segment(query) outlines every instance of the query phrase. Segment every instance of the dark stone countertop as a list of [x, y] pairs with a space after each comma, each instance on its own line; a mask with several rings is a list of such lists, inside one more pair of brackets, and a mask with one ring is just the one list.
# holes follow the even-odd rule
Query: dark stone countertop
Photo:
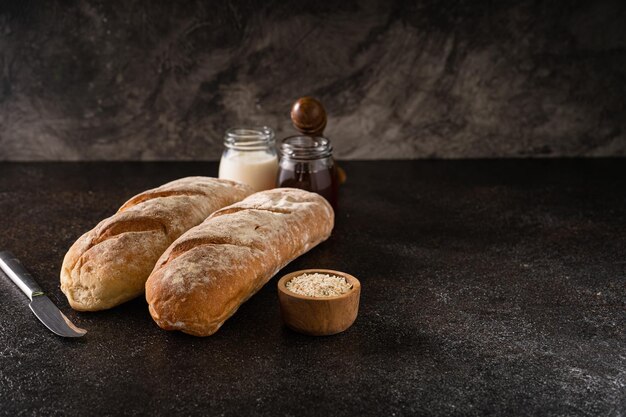
[[58, 270], [66, 250], [78, 236], [115, 211], [130, 195], [184, 175], [216, 175], [216, 163], [0, 163], [0, 248], [10, 249], [21, 259], [68, 317], [90, 332], [81, 340], [66, 340], [49, 333], [30, 312], [26, 297], [0, 273], [0, 416], [41, 415], [331, 415], [555, 415], [622, 416], [626, 411], [626, 160], [590, 160], [525, 160], [344, 162], [348, 175], [333, 237], [282, 271], [316, 267], [344, 270], [360, 278], [363, 286], [360, 314], [354, 326], [341, 335], [322, 338], [305, 337], [283, 328], [280, 319], [274, 278], [211, 338], [200, 338], [162, 331], [153, 323], [142, 298], [106, 312], [73, 313], [59, 289]]

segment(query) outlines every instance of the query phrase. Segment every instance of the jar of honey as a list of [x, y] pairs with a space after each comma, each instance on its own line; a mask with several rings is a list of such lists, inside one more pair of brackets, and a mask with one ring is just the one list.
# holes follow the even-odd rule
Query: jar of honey
[[337, 209], [338, 191], [338, 182], [337, 169], [332, 154], [332, 145], [326, 137], [298, 135], [285, 138], [281, 142], [279, 148], [280, 156], [277, 183], [277, 187], [289, 187], [298, 188], [318, 193], [328, 200], [335, 210]]

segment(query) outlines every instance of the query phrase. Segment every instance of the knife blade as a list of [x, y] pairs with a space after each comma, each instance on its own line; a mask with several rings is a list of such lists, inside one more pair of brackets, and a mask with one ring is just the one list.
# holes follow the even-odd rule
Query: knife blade
[[80, 337], [85, 335], [87, 331], [76, 326], [63, 314], [45, 294], [30, 274], [13, 254], [7, 251], [2, 251], [0, 254], [0, 267], [11, 280], [28, 296], [31, 301], [29, 306], [35, 315], [49, 330], [58, 335], [64, 337]]

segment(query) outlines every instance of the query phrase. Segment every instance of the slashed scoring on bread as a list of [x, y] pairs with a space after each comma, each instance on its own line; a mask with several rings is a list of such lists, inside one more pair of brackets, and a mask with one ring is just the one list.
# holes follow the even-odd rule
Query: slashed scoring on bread
[[334, 213], [329, 203], [317, 194], [292, 188], [280, 188], [254, 194], [242, 201], [217, 211], [201, 224], [191, 229], [175, 241], [162, 255], [146, 283], [146, 296], [152, 317], [159, 326], [167, 330], [181, 330], [192, 335], [205, 336], [215, 333], [225, 321], [237, 310], [239, 306], [255, 293], [273, 276], [288, 263], [329, 237], [334, 223]]
[[189, 177], [174, 181], [135, 196], [126, 202], [116, 214], [104, 220], [77, 240], [65, 256], [61, 271], [61, 287], [73, 309], [91, 311], [110, 308], [136, 297], [144, 292], [145, 282], [159, 257], [174, 240], [218, 209], [241, 200], [252, 193], [251, 187], [231, 181], [205, 177]]

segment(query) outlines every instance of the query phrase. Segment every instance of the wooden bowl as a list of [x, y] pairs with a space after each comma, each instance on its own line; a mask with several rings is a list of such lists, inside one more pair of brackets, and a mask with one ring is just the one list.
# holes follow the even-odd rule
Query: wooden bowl
[[[287, 326], [295, 331], [309, 335], [320, 336], [337, 334], [349, 328], [357, 318], [361, 288], [360, 282], [353, 276], [340, 271], [321, 269], [308, 269], [293, 272], [282, 277], [278, 283], [278, 293], [282, 319]], [[297, 294], [287, 289], [286, 283], [295, 277], [306, 273], [317, 273], [333, 275], [345, 278], [348, 283], [352, 285], [352, 289], [346, 293], [335, 297], [313, 297]]]

